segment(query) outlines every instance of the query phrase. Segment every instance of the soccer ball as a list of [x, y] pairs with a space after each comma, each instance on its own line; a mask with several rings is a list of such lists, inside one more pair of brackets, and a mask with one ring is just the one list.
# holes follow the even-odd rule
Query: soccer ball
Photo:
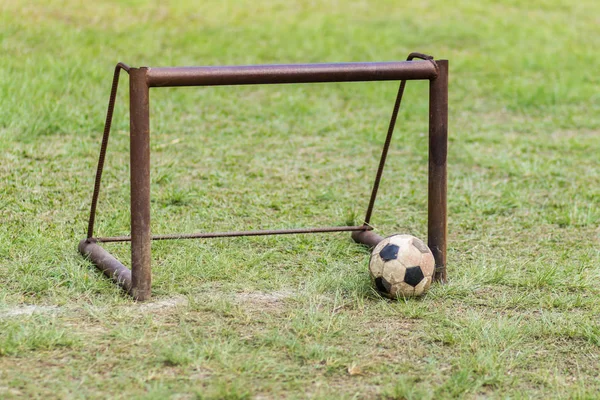
[[369, 263], [369, 269], [377, 290], [382, 295], [390, 298], [419, 296], [425, 293], [429, 288], [433, 278], [435, 262], [432, 252], [424, 242], [412, 235], [393, 235], [384, 239], [373, 249]]

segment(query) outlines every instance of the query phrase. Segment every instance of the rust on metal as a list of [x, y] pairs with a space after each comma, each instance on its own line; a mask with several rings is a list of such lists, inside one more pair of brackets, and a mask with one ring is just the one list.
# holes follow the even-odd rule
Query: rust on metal
[[102, 175], [110, 132], [112, 121], [118, 86], [120, 73], [122, 69], [129, 73], [130, 67], [127, 65], [120, 62], [115, 67], [110, 95], [108, 105], [107, 113], [99, 157], [95, 179], [94, 187], [88, 224], [87, 238], [91, 238], [93, 234], [95, 219], [97, 204], [101, 182]]
[[448, 60], [443, 60], [437, 61], [439, 73], [436, 79], [430, 80], [429, 100], [429, 169], [428, 192], [428, 244], [434, 256], [436, 263], [435, 280], [443, 282], [447, 281], [446, 262], [447, 230], [447, 157], [448, 135]]
[[149, 88], [147, 84], [147, 68], [130, 68], [130, 165], [131, 197], [131, 249], [132, 283], [131, 294], [137, 300], [146, 300], [150, 298], [151, 290], [151, 250], [150, 217], [150, 132], [149, 109]]
[[[359, 226], [343, 226], [335, 227], [313, 228], [305, 228], [270, 230], [242, 231], [213, 232], [207, 233], [178, 234], [156, 235], [151, 236], [151, 240], [166, 240], [189, 239], [201, 239], [227, 237], [258, 236], [296, 234], [326, 233], [333, 232], [369, 231], [373, 228], [363, 225]], [[92, 238], [93, 241], [106, 243], [111, 242], [126, 242], [131, 241], [131, 236], [117, 236], [115, 237], [102, 237]]]
[[[430, 80], [428, 217], [428, 242], [436, 260], [436, 280], [446, 281], [446, 235], [447, 226], [446, 203], [446, 173], [448, 101], [448, 62], [444, 60], [434, 61], [432, 57], [419, 53], [411, 53], [406, 61], [398, 62], [317, 64], [157, 68], [131, 68], [122, 63], [116, 64], [96, 175], [86, 239], [79, 244], [79, 251], [90, 259], [97, 267], [127, 290], [136, 300], [149, 300], [151, 293], [151, 240], [185, 239], [351, 231], [354, 241], [372, 247], [383, 238], [373, 232], [370, 221], [405, 86], [407, 80]], [[305, 83], [368, 81], [383, 81], [401, 80], [400, 86], [394, 107], [363, 225], [338, 227], [180, 234], [152, 236], [150, 230], [150, 134], [149, 87], [158, 87]], [[120, 69], [127, 71], [130, 76], [130, 152], [131, 196], [131, 236], [93, 237], [95, 216], [101, 179], [115, 103]], [[99, 242], [118, 242], [131, 241], [131, 271], [98, 245]], [[417, 57], [424, 61], [412, 61]]]
[[363, 81], [414, 80], [434, 79], [438, 72], [431, 62], [425, 61], [407, 62], [396, 62], [348, 63], [273, 65], [232, 66], [176, 67], [162, 68], [148, 68], [148, 86], [153, 87], [200, 86], [265, 84], [306, 83]]
[[81, 254], [89, 260], [108, 277], [124, 288], [127, 292], [131, 292], [132, 282], [132, 272], [108, 252], [99, 245], [94, 242], [84, 238], [79, 244], [78, 249]]
[[371, 231], [367, 230], [360, 231], [356, 231], [351, 234], [352, 239], [356, 242], [364, 245], [370, 248], [374, 247], [384, 238], [379, 235]]

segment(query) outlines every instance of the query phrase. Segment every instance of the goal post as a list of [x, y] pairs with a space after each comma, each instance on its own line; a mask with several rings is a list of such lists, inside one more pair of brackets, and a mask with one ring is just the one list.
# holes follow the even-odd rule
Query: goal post
[[[157, 240], [329, 232], [349, 231], [356, 242], [371, 246], [375, 245], [383, 238], [373, 232], [369, 222], [403, 90], [405, 80], [429, 80], [429, 159], [428, 182], [428, 242], [436, 261], [435, 281], [446, 281], [447, 193], [447, 133], [448, 111], [448, 61], [413, 53], [407, 61], [387, 62], [315, 64], [191, 67], [153, 68], [149, 67], [131, 68], [121, 63], [117, 64], [115, 72], [96, 177], [87, 237], [79, 243], [79, 252], [85, 256], [105, 274], [121, 286], [135, 299], [141, 301], [148, 300], [151, 295], [151, 240]], [[151, 235], [150, 220], [150, 88], [189, 86], [211, 86], [335, 82], [353, 82], [358, 81], [402, 81], [372, 193], [365, 223], [355, 226], [254, 231], [243, 231], [164, 235]], [[97, 201], [120, 70], [124, 70], [129, 73], [130, 108], [130, 167], [131, 197], [130, 202], [131, 236], [109, 237], [94, 237], [93, 230]], [[102, 247], [99, 243], [131, 241], [131, 271]], [[412, 57], [423, 60], [412, 61]]]

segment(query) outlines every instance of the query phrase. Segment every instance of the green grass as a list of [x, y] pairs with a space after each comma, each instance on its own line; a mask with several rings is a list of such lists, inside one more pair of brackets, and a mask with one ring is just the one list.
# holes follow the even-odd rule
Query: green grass
[[[600, 3], [589, 0], [402, 2], [179, 1], [177, 5], [131, 0], [97, 2], [0, 0], [0, 398], [195, 398], [200, 399], [323, 398], [428, 399], [449, 398], [545, 398], [594, 399], [600, 391], [600, 303], [600, 164], [600, 55]], [[413, 50], [450, 60], [449, 228], [448, 285], [435, 285], [427, 296], [417, 300], [387, 301], [374, 294], [367, 271], [368, 251], [352, 243], [347, 234], [157, 242], [153, 244], [154, 301], [136, 305], [78, 254], [75, 245], [83, 239], [113, 66], [118, 62], [151, 66], [402, 60]], [[164, 89], [152, 91], [152, 230], [156, 234], [213, 230], [279, 228], [361, 223], [398, 84], [389, 83], [366, 83]], [[407, 88], [373, 221], [380, 234], [403, 232], [426, 238], [427, 83], [411, 81]], [[121, 82], [100, 200], [96, 234], [104, 236], [129, 233], [127, 76]], [[115, 244], [106, 247], [122, 261], [129, 260], [128, 246]], [[27, 305], [42, 307], [31, 316]]]

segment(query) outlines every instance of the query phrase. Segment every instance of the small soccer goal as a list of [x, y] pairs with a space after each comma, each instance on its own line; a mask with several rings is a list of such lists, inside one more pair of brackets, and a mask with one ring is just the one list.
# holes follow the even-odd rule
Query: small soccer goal
[[[79, 243], [79, 252], [90, 260], [96, 267], [122, 287], [135, 299], [141, 301], [148, 300], [151, 295], [151, 240], [159, 240], [317, 233], [349, 231], [356, 242], [372, 247], [378, 244], [383, 238], [374, 232], [370, 222], [405, 85], [407, 80], [429, 80], [429, 160], [428, 183], [428, 245], [435, 259], [434, 280], [443, 282], [446, 278], [447, 196], [447, 132], [448, 110], [448, 60], [437, 60], [420, 53], [412, 53], [406, 61], [392, 62], [274, 65], [152, 68], [148, 67], [133, 68], [119, 62], [115, 69], [96, 174], [86, 238]], [[338, 82], [354, 82], [359, 81], [401, 81], [380, 159], [364, 221], [361, 225], [271, 230], [152, 235], [150, 228], [150, 88], [192, 86], [212, 86]], [[130, 164], [131, 196], [130, 200], [131, 230], [130, 236], [94, 237], [94, 222], [120, 73], [121, 69], [129, 73], [130, 107]], [[99, 244], [109, 242], [131, 242], [131, 269], [127, 268]]]

